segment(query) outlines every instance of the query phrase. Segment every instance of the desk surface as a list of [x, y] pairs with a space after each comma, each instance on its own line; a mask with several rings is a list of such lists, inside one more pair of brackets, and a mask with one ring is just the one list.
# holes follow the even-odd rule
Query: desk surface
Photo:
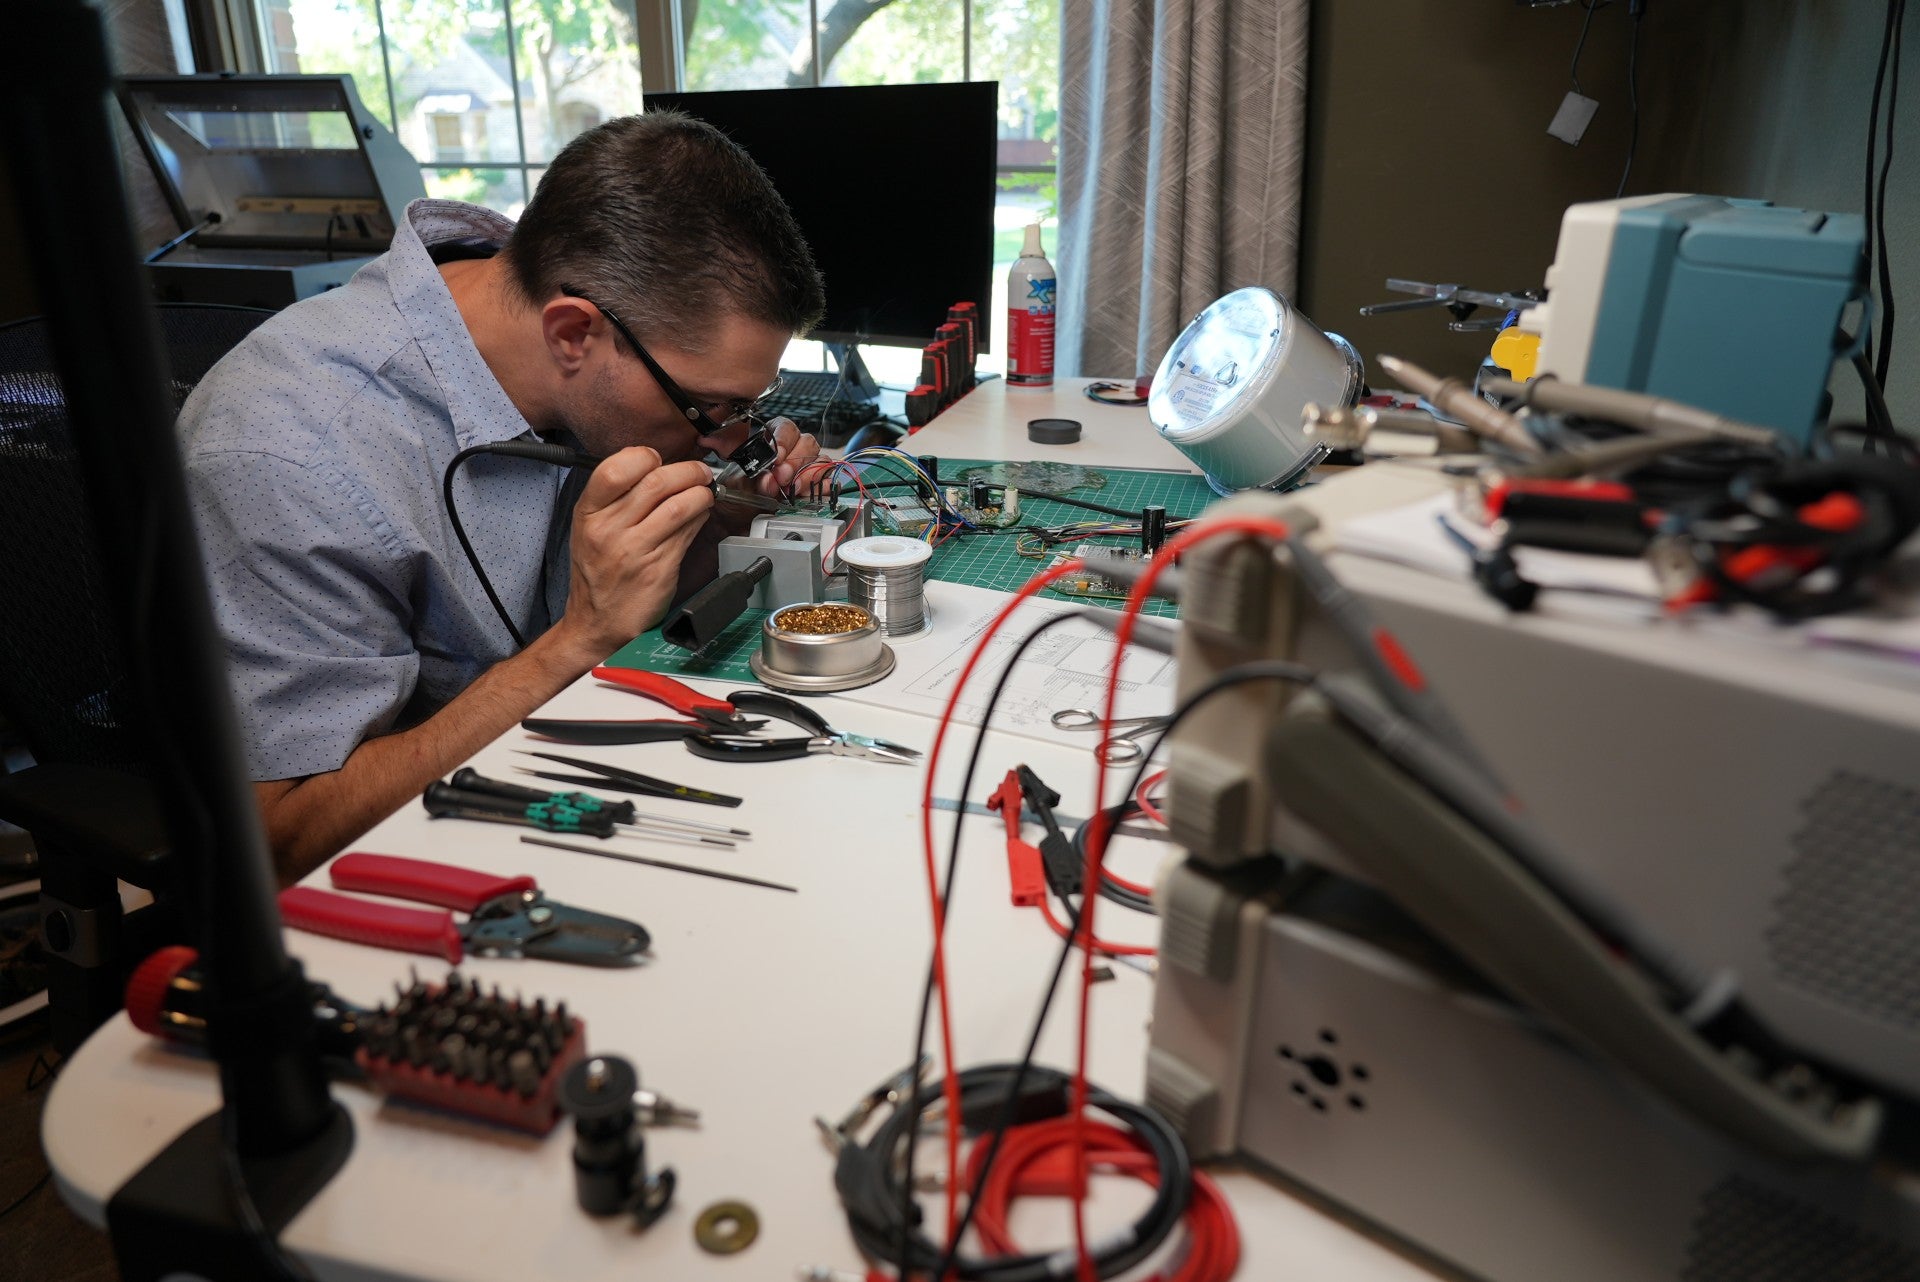
[[[552, 897], [642, 920], [654, 934], [654, 958], [638, 970], [610, 972], [534, 961], [473, 961], [464, 971], [533, 997], [564, 998], [587, 1022], [590, 1048], [632, 1058], [647, 1085], [704, 1114], [700, 1129], [652, 1129], [649, 1161], [677, 1168], [676, 1206], [648, 1233], [585, 1217], [574, 1205], [567, 1127], [534, 1141], [387, 1104], [350, 1085], [336, 1088], [358, 1131], [352, 1160], [283, 1235], [320, 1278], [570, 1279], [791, 1277], [799, 1264], [860, 1265], [831, 1185], [831, 1162], [809, 1119], [837, 1115], [906, 1060], [929, 935], [919, 836], [920, 770], [832, 757], [751, 766], [703, 761], [669, 744], [589, 751], [589, 756], [748, 796], [731, 818], [758, 835], [732, 855], [619, 841], [635, 851], [766, 876], [800, 888], [790, 895], [521, 845], [515, 829], [429, 819], [413, 806], [379, 824], [356, 848], [453, 861], [500, 873], [534, 873]], [[154, 1045], [116, 1017], [67, 1063], [46, 1109], [42, 1136], [66, 1201], [97, 1224], [109, 1195], [169, 1139], [217, 1104], [217, 1083], [205, 1062]], [[963, 1065], [1016, 1056], [1058, 944], [1036, 915], [1008, 904], [999, 824], [970, 820], [949, 923], [958, 1054]], [[959, 456], [1058, 457], [1124, 466], [1186, 466], [1136, 411], [1094, 405], [1071, 383], [1048, 394], [988, 383], [912, 440], [913, 449]], [[1256, 1176], [1224, 1174], [1246, 1244], [1240, 1276], [1413, 1282], [1431, 1275]], [[1142, 1088], [1150, 980], [1122, 967], [1094, 1002], [1093, 1074], [1104, 1086], [1136, 1098]], [[308, 969], [349, 1000], [376, 1002], [418, 959], [293, 932], [287, 938]], [[1063, 793], [1072, 814], [1090, 809], [1093, 763], [1086, 749], [996, 731], [983, 761], [994, 774], [1025, 760]], [[737, 1260], [703, 1255], [690, 1236], [698, 1210], [721, 1198], [741, 1198], [759, 1210], [761, 1237]], [[833, 697], [819, 705], [835, 724], [925, 748], [933, 736], [928, 717]], [[634, 700], [583, 679], [548, 705], [558, 716], [635, 716]], [[1079, 448], [1024, 446], [1024, 418], [1057, 413], [1083, 419], [1089, 435]], [[1022, 1205], [1013, 1226], [1035, 1244], [1069, 1241], [1060, 1205]], [[486, 774], [509, 778], [528, 737], [515, 729], [473, 759]], [[1072, 1004], [1059, 1003], [1041, 1047], [1042, 1062], [1071, 1064]], [[1123, 840], [1113, 856], [1122, 873], [1149, 878], [1169, 847]], [[1100, 914], [1103, 934], [1150, 942], [1152, 921], [1109, 907]], [[965, 738], [950, 742], [937, 791], [955, 796]], [[1096, 1199], [1106, 1215], [1132, 1207], [1130, 1188]], [[421, 975], [436, 979], [445, 967], [422, 960]]]

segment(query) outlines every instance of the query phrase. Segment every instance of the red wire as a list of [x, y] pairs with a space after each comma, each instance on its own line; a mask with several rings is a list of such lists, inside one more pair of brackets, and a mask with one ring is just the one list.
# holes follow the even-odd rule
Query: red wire
[[[1009, 1129], [1002, 1141], [1000, 1154], [982, 1189], [973, 1220], [984, 1246], [999, 1255], [1026, 1253], [1009, 1232], [1011, 1202], [1023, 1196], [1062, 1196], [1060, 1162], [1072, 1153], [1072, 1124], [1064, 1118]], [[1184, 1216], [1188, 1237], [1187, 1250], [1169, 1271], [1153, 1274], [1143, 1282], [1226, 1282], [1239, 1264], [1240, 1236], [1230, 1207], [1215, 1183], [1203, 1173], [1194, 1172], [1192, 1196]], [[1157, 1188], [1159, 1172], [1151, 1153], [1137, 1135], [1104, 1123], [1090, 1123], [1087, 1128], [1092, 1145], [1088, 1154], [1094, 1169], [1129, 1175]], [[977, 1180], [988, 1144], [976, 1141], [969, 1151], [967, 1178], [970, 1187]]]
[[[1230, 533], [1282, 541], [1290, 534], [1285, 523], [1269, 519], [1236, 517], [1200, 522], [1171, 539], [1147, 567], [1130, 592], [1115, 633], [1115, 655], [1124, 657], [1140, 612], [1160, 575], [1192, 546]], [[1073, 1170], [1085, 1170], [1087, 1077], [1090, 1035], [1090, 1006], [1097, 952], [1093, 949], [1096, 895], [1089, 894], [1083, 901], [1079, 924], [1083, 954], [1075, 1071], [1072, 1096]], [[1087, 1245], [1084, 1209], [1085, 1182], [1076, 1183], [1073, 1211], [1077, 1270], [1080, 1282], [1097, 1282], [1097, 1274]], [[1108, 835], [1104, 826], [1096, 826], [1088, 843], [1083, 885], [1099, 886]], [[1116, 717], [1122, 663], [1118, 657], [1108, 673], [1102, 721], [1110, 724]], [[1095, 815], [1105, 806], [1107, 764], [1102, 754], [1095, 753]]]
[[[1116, 944], [1096, 939], [1093, 946], [1098, 950], [1109, 955], [1154, 955], [1155, 949], [1150, 946]], [[1069, 928], [1055, 913], [1049, 899], [1041, 898], [1038, 905], [1051, 928], [1062, 940], [1069, 937]]]
[[964, 688], [997, 632], [1020, 605], [1059, 578], [1085, 569], [1085, 562], [1075, 559], [1048, 568], [1025, 583], [992, 620], [969, 655], [949, 695], [928, 754], [922, 800], [924, 868], [930, 899], [934, 941], [932, 967], [935, 988], [940, 997], [940, 1036], [945, 1069], [943, 1088], [946, 1105], [947, 1157], [947, 1237], [950, 1242], [958, 1223], [960, 1132], [961, 1107], [958, 1068], [953, 1051], [951, 1007], [947, 992], [944, 950], [944, 900], [939, 887], [934, 844], [934, 786], [944, 742]]
[[1163, 769], [1146, 776], [1135, 792], [1134, 799], [1139, 806], [1142, 814], [1162, 827], [1168, 827], [1168, 821], [1156, 802], [1150, 798], [1150, 791], [1165, 779], [1170, 771]]
[[[1102, 876], [1105, 882], [1141, 895], [1151, 897], [1151, 887], [1127, 879], [1103, 867]], [[1107, 822], [1103, 812], [1087, 822], [1101, 824], [1104, 828]], [[1157, 779], [1164, 777], [1166, 771], [1162, 771], [1153, 777]], [[1093, 834], [1090, 830], [1087, 839], [1091, 841]], [[1109, 840], [1111, 833], [1105, 834]]]

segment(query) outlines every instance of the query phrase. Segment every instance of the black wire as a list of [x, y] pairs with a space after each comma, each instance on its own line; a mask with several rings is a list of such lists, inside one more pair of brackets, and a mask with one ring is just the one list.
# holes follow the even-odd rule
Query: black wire
[[[1126, 1101], [1089, 1082], [1088, 1102], [1130, 1128], [1150, 1152], [1158, 1172], [1150, 1203], [1123, 1236], [1106, 1238], [1093, 1253], [1099, 1277], [1110, 1277], [1127, 1270], [1154, 1253], [1178, 1226], [1191, 1200], [1194, 1165], [1183, 1141], [1168, 1120], [1150, 1107]], [[834, 1180], [848, 1211], [849, 1227], [864, 1254], [879, 1259], [887, 1235], [901, 1227], [889, 1218], [896, 1200], [891, 1159], [906, 1138], [919, 1129], [928, 1108], [941, 1100], [943, 1083], [921, 1085], [890, 1114], [867, 1143], [843, 1149]], [[987, 1063], [957, 1073], [954, 1080], [967, 1118], [978, 1118], [994, 1097], [1017, 1098], [1021, 1083], [1032, 1081], [1036, 1091], [1033, 1101], [1049, 1117], [1062, 1117], [1070, 1106], [1073, 1077], [1060, 1069]], [[952, 1258], [926, 1273], [940, 1253], [923, 1232], [913, 1230], [909, 1234], [916, 1251], [908, 1266], [912, 1276], [945, 1277], [951, 1271], [964, 1278], [1002, 1282], [1049, 1282], [1060, 1277], [1060, 1252], [1029, 1253], [993, 1258]], [[969, 1126], [969, 1134], [980, 1134], [980, 1127]]]
[[[562, 467], [596, 466], [601, 460], [565, 445], [552, 442], [521, 440], [511, 440], [472, 446], [457, 452], [443, 473], [443, 501], [459, 544], [495, 611], [518, 649], [526, 646], [525, 638], [506, 610], [489, 579], [463, 527], [454, 497], [453, 482], [459, 466], [474, 455], [485, 454], [516, 458]], [[555, 519], [568, 519], [569, 514], [561, 513]]]
[[[942, 1264], [930, 1277], [942, 1279], [957, 1257], [958, 1247], [971, 1223], [980, 1192], [994, 1165], [1025, 1072], [1030, 1068], [1053, 996], [1074, 946], [1076, 931], [1069, 929], [1022, 1058], [1020, 1070], [1013, 1079], [980, 1170]], [[1126, 793], [1130, 797], [1136, 792], [1161, 741], [1198, 705], [1224, 689], [1255, 680], [1289, 680], [1308, 685], [1317, 678], [1311, 669], [1291, 661], [1271, 660], [1242, 665], [1217, 675], [1178, 705], [1153, 745], [1144, 751]], [[1051, 626], [1073, 615], [1057, 615], [1037, 626], [1020, 642], [984, 708], [960, 794], [963, 799], [971, 794], [972, 782], [993, 712], [1021, 653]], [[925, 1025], [932, 992], [931, 962], [922, 1001], [920, 1027], [909, 1063], [919, 1063], [925, 1044]], [[956, 813], [950, 846], [946, 885], [951, 888], [955, 874], [965, 810]], [[918, 1132], [916, 1127], [908, 1136], [902, 1220], [911, 1216], [905, 1202], [911, 1199], [913, 1162]], [[905, 1258], [905, 1234], [895, 1263]]]
[[[1023, 653], [1051, 628], [1076, 617], [1069, 612], [1052, 616], [1033, 627], [1017, 645], [995, 683], [985, 706], [970, 752], [958, 795], [965, 801], [971, 794], [992, 714]], [[903, 1227], [909, 1222], [918, 1134], [917, 1129], [909, 1137], [906, 1150], [901, 1217], [903, 1228], [895, 1261], [905, 1277], [906, 1272], [906, 1235]], [[930, 954], [909, 1064], [919, 1064], [925, 1050], [927, 1031], [934, 988], [934, 966]], [[956, 814], [950, 841], [944, 885], [949, 892], [956, 876], [964, 810]], [[1043, 1021], [1047, 1007], [1043, 1002], [1039, 1019]], [[935, 1279], [944, 1276], [943, 1270], [934, 1274]], [[1030, 1062], [1033, 1045], [1025, 1062]], [[956, 1243], [963, 1234], [955, 1234]], [[1046, 1001], [1051, 1002], [1051, 989]]]
[[[1040, 499], [1138, 522], [1144, 521], [1144, 513], [1139, 510], [1127, 510], [1050, 493], [1022, 490], [1022, 499]], [[1193, 518], [1168, 514], [1168, 522], [1187, 520]]]
[[21, 1207], [43, 1189], [51, 1180], [52, 1172], [50, 1166], [31, 1186], [0, 1210], [0, 1220], [3, 1220]]
[[485, 571], [465, 531], [459, 516], [453, 490], [453, 481], [458, 467], [469, 458], [479, 454], [492, 452], [492, 446], [484, 444], [466, 448], [457, 453], [447, 466], [443, 475], [443, 500], [452, 526], [461, 547], [494, 610], [507, 630], [517, 649], [525, 649], [526, 639], [507, 611]]
[[[1103, 877], [1097, 890], [1101, 897], [1122, 906], [1151, 915], [1155, 910], [1150, 896], [1114, 883]], [[1117, 834], [1120, 824], [1143, 812], [1139, 802], [1130, 796], [1127, 800], [1107, 808], [1094, 818], [1107, 822], [1109, 834]], [[1090, 819], [1076, 827], [1071, 839], [1072, 849], [1084, 866], [1087, 844], [1094, 819]]]
[[1602, 0], [1587, 0], [1585, 16], [1573, 55], [1570, 76], [1573, 92], [1583, 95], [1578, 76], [1578, 68], [1595, 11], [1599, 6]]
[[1881, 385], [1863, 349], [1854, 353], [1851, 362], [1861, 380], [1868, 420], [1875, 432], [1886, 437], [1893, 437], [1898, 435]]
[[1894, 156], [1895, 132], [1906, 5], [1906, 0], [1891, 0], [1897, 11], [1892, 30], [1891, 66], [1888, 79], [1885, 145], [1881, 165], [1875, 217], [1878, 237], [1878, 267], [1882, 313], [1878, 339], [1878, 353], [1875, 369], [1876, 378], [1884, 388], [1890, 373], [1896, 310], [1894, 287], [1887, 240], [1887, 196], [1890, 172]]
[[1628, 81], [1630, 108], [1630, 126], [1629, 143], [1623, 168], [1615, 194], [1615, 199], [1621, 198], [1625, 192], [1636, 154], [1640, 111], [1637, 92], [1637, 54], [1643, 17], [1641, 9], [1635, 8], [1632, 17], [1628, 64]]
[[1863, 216], [1865, 225], [1865, 241], [1869, 282], [1875, 278], [1878, 247], [1876, 236], [1875, 164], [1880, 128], [1882, 98], [1893, 45], [1896, 13], [1900, 0], [1887, 0], [1886, 18], [1871, 99], [1864, 176]]

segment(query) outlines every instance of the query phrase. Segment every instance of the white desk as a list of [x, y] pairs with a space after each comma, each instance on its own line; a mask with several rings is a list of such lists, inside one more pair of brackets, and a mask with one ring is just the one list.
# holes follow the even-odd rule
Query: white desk
[[[913, 452], [956, 457], [1014, 461], [1047, 461], [1102, 466], [1199, 472], [1180, 451], [1157, 434], [1144, 407], [1108, 406], [1086, 397], [1081, 390], [1095, 379], [1060, 379], [1052, 389], [1015, 388], [1000, 379], [986, 381], [904, 441], [901, 447]], [[1045, 445], [1028, 440], [1028, 420], [1049, 417], [1071, 418], [1082, 424], [1082, 440], [1071, 445]]]
[[[283, 1234], [320, 1279], [619, 1279], [786, 1278], [801, 1264], [860, 1267], [831, 1184], [831, 1161], [809, 1118], [834, 1116], [907, 1061], [929, 934], [919, 832], [920, 770], [837, 757], [745, 766], [704, 761], [671, 744], [586, 751], [585, 755], [749, 797], [737, 811], [677, 806], [697, 818], [726, 814], [758, 836], [732, 856], [620, 841], [634, 850], [788, 881], [801, 892], [790, 895], [522, 845], [514, 828], [429, 819], [414, 805], [383, 822], [355, 848], [455, 861], [501, 873], [534, 873], [553, 898], [639, 919], [654, 933], [654, 959], [638, 970], [612, 972], [533, 961], [477, 961], [464, 970], [527, 996], [564, 997], [587, 1022], [590, 1048], [632, 1058], [647, 1084], [704, 1113], [701, 1128], [650, 1131], [649, 1161], [678, 1170], [675, 1208], [648, 1233], [584, 1216], [574, 1204], [569, 1126], [534, 1141], [392, 1105], [349, 1085], [335, 1089], [358, 1132], [350, 1162]], [[105, 1200], [162, 1146], [218, 1102], [207, 1064], [154, 1045], [117, 1017], [66, 1065], [46, 1108], [42, 1135], [63, 1196], [86, 1219], [101, 1224]], [[1035, 913], [1009, 906], [999, 822], [971, 819], [948, 929], [958, 1055], [963, 1065], [1017, 1056], [1058, 943]], [[959, 457], [1073, 457], [1112, 465], [1185, 466], [1152, 432], [1141, 411], [1094, 405], [1071, 384], [1051, 392], [1016, 391], [991, 382], [914, 437], [909, 448]], [[1431, 1275], [1258, 1178], [1225, 1174], [1246, 1245], [1239, 1277], [1415, 1282]], [[1150, 989], [1146, 976], [1123, 968], [1096, 992], [1093, 1077], [1124, 1096], [1141, 1092]], [[350, 1000], [377, 1001], [417, 958], [292, 932], [287, 938], [310, 972]], [[1088, 813], [1093, 763], [1086, 749], [996, 733], [973, 795], [1022, 759], [1064, 794], [1068, 813]], [[738, 1258], [709, 1257], [693, 1244], [690, 1225], [702, 1207], [722, 1198], [743, 1198], [759, 1211], [761, 1237]], [[832, 698], [818, 704], [835, 725], [926, 747], [934, 729], [927, 717]], [[554, 716], [647, 716], [633, 698], [584, 679], [548, 705]], [[1027, 446], [1024, 419], [1053, 414], [1081, 418], [1088, 432], [1080, 448]], [[1060, 1206], [1022, 1204], [1014, 1228], [1036, 1244], [1070, 1241]], [[1072, 1001], [1057, 1001], [1040, 1061], [1071, 1066]], [[528, 738], [515, 729], [473, 759], [482, 773], [508, 778]], [[1167, 846], [1120, 841], [1113, 859], [1122, 873], [1148, 878]], [[1152, 940], [1152, 921], [1105, 905], [1100, 928], [1116, 939]], [[950, 740], [939, 792], [954, 796], [968, 736]], [[1136, 1206], [1130, 1189], [1097, 1199], [1096, 1211]], [[423, 960], [420, 973], [436, 978], [445, 967]]]

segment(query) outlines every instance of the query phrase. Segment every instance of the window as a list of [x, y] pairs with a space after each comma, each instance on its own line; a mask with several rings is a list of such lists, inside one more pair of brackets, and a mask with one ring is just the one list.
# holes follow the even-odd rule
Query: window
[[[421, 162], [429, 192], [519, 214], [545, 166], [569, 139], [604, 120], [641, 109], [642, 62], [662, 68], [650, 88], [704, 90], [991, 79], [1000, 81], [1000, 197], [996, 217], [997, 290], [1020, 247], [1023, 226], [1038, 219], [1051, 226], [1055, 188], [1060, 0], [220, 0], [248, 13], [246, 26], [259, 35], [259, 68], [277, 72], [345, 72], [354, 76], [362, 100]], [[1004, 327], [1005, 299], [996, 297], [989, 310], [997, 327]], [[674, 44], [670, 59], [650, 51]]]
[[427, 116], [431, 127], [434, 161], [439, 164], [464, 162], [465, 157], [461, 115], [441, 113]]

